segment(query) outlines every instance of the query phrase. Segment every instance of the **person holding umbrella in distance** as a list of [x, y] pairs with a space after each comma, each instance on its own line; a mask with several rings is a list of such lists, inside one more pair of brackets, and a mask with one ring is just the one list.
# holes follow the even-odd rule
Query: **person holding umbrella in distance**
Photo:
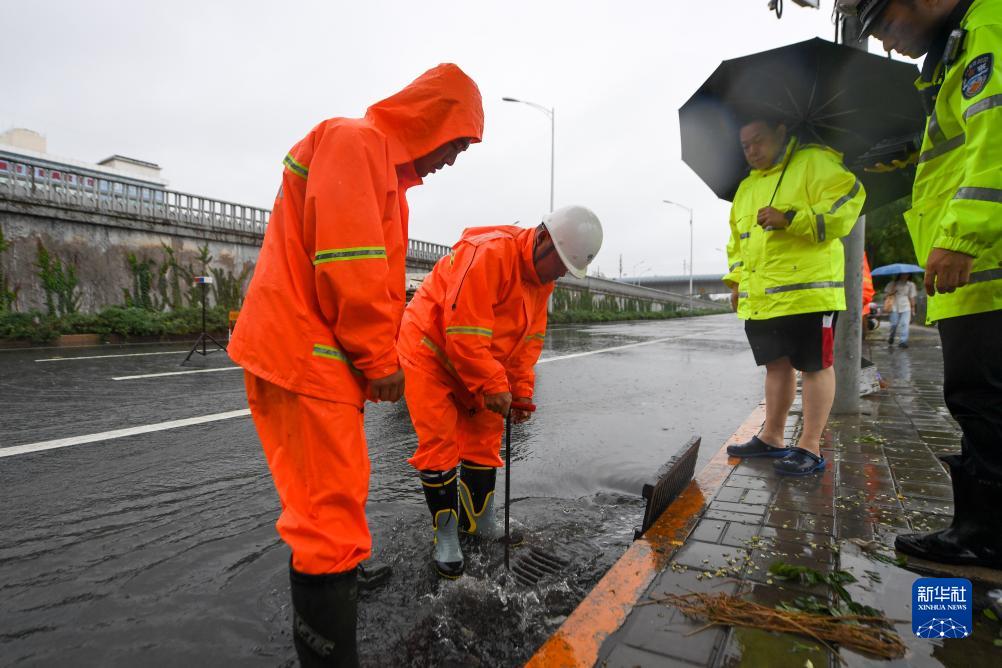
[[915, 58], [926, 56], [918, 86], [926, 100], [928, 117], [913, 185], [912, 206], [905, 216], [919, 262], [925, 266], [924, 286], [929, 297], [926, 320], [938, 323], [943, 353], [945, 402], [962, 429], [961, 454], [942, 457], [951, 472], [955, 513], [950, 527], [929, 533], [898, 535], [894, 547], [906, 555], [940, 563], [971, 565], [1002, 569], [1002, 374], [1002, 153], [998, 148], [1002, 126], [1002, 4], [993, 0], [838, 0], [839, 10], [857, 15], [863, 33], [881, 40], [885, 48]]
[[398, 353], [405, 376], [405, 399], [418, 439], [418, 448], [408, 462], [418, 471], [432, 519], [434, 535], [433, 563], [440, 576], [456, 579], [464, 573], [464, 560], [459, 541], [459, 531], [491, 541], [504, 537], [506, 531], [494, 513], [496, 471], [503, 464], [499, 454], [506, 415], [516, 424], [529, 419], [535, 379], [533, 368], [543, 348], [547, 319], [547, 304], [556, 279], [569, 272], [581, 279], [602, 245], [602, 227], [596, 215], [582, 206], [569, 206], [552, 211], [535, 229], [509, 226], [467, 228], [449, 255], [439, 261], [405, 310], [398, 342]]
[[[844, 276], [844, 252], [840, 239], [852, 230], [866, 195], [859, 181], [843, 166], [841, 155], [828, 147], [817, 145], [800, 146], [796, 137], [788, 137], [786, 125], [764, 116], [751, 116], [740, 127], [740, 143], [751, 171], [738, 187], [730, 217], [731, 236], [727, 248], [730, 268], [723, 280], [732, 288], [732, 306], [745, 322], [745, 331], [758, 365], [765, 366], [766, 421], [760, 434], [743, 444], [727, 447], [727, 453], [739, 457], [776, 457], [775, 471], [787, 475], [806, 475], [824, 470], [826, 462], [820, 452], [820, 439], [834, 399], [835, 381], [833, 365], [834, 329], [837, 312], [845, 309]], [[803, 429], [797, 447], [785, 447], [784, 429], [796, 392], [796, 369], [803, 373]]]

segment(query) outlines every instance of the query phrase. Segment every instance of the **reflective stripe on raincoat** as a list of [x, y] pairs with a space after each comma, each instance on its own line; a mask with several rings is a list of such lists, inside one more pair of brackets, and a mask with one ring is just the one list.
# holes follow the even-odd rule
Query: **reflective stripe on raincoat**
[[479, 142], [483, 128], [482, 99], [475, 83], [454, 65], [446, 64], [431, 69], [398, 93], [370, 107], [363, 119], [333, 118], [320, 123], [285, 156], [283, 177], [254, 275], [229, 349], [230, 357], [250, 373], [296, 393], [362, 405], [368, 380], [389, 376], [399, 368], [395, 345], [405, 301], [405, 264], [408, 212], [405, 189], [419, 183], [412, 161], [457, 138], [467, 137]]
[[501, 226], [466, 229], [449, 256], [439, 261], [408, 305], [401, 330], [399, 346], [400, 355], [424, 370], [449, 380], [458, 392], [456, 398], [469, 407], [482, 405], [482, 395], [509, 391], [516, 397], [532, 397], [534, 385], [534, 366], [542, 350], [546, 328], [548, 299], [553, 289], [554, 283], [541, 284], [535, 271], [532, 256], [535, 229]]
[[941, 73], [944, 78], [926, 127], [913, 189], [912, 208], [904, 214], [919, 262], [924, 266], [933, 247], [964, 253], [974, 257], [970, 284], [947, 294], [936, 294], [928, 301], [927, 322], [1002, 309], [1002, 104], [1002, 7], [996, 2], [975, 0], [961, 24], [967, 32], [959, 57]]
[[[729, 270], [723, 281], [739, 289], [738, 316], [743, 319], [759, 320], [804, 313], [844, 310], [844, 250], [840, 239], [852, 230], [864, 202], [865, 192], [859, 181], [843, 166], [840, 154], [826, 147], [814, 145], [796, 146], [792, 139], [784, 157], [768, 170], [752, 170], [740, 185], [735, 196], [730, 217], [731, 236], [727, 246]], [[759, 209], [770, 205], [783, 212], [793, 212], [792, 223], [785, 229], [765, 230], [756, 222]], [[792, 152], [786, 172], [776, 192], [786, 157]]]

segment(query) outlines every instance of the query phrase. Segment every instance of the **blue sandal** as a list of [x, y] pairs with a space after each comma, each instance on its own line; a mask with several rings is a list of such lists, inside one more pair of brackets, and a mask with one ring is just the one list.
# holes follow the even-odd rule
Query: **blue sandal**
[[798, 447], [789, 448], [789, 453], [782, 459], [774, 464], [775, 471], [781, 475], [802, 476], [824, 471], [826, 462], [823, 456], [816, 455], [809, 451]]

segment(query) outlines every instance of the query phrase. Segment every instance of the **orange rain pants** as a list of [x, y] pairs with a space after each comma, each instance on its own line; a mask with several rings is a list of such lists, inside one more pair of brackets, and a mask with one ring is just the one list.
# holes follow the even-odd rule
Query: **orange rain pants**
[[460, 460], [496, 468], [504, 465], [499, 453], [504, 427], [503, 417], [480, 406], [475, 408], [467, 395], [446, 377], [439, 373], [425, 371], [402, 357], [401, 361], [405, 376], [405, 393], [408, 410], [420, 445], [408, 462], [418, 470], [447, 471], [457, 466]]
[[350, 570], [370, 556], [371, 540], [365, 516], [370, 467], [363, 427], [363, 411], [355, 405], [318, 399], [292, 392], [245, 372], [245, 385], [253, 418], [281, 503], [282, 511], [276, 525], [279, 535], [291, 547], [293, 568], [301, 573], [314, 574], [338, 573]]
[[501, 416], [484, 408], [484, 395], [508, 391], [516, 398], [531, 399], [534, 389], [534, 367], [543, 347], [547, 318], [547, 304], [554, 283], [540, 283], [533, 262], [534, 229], [500, 226], [467, 229], [449, 257], [440, 260], [415, 295], [405, 312], [398, 342], [398, 352], [405, 375], [405, 396], [419, 444], [409, 463], [419, 470], [447, 471], [462, 460], [496, 468], [503, 465], [499, 453], [504, 424]]

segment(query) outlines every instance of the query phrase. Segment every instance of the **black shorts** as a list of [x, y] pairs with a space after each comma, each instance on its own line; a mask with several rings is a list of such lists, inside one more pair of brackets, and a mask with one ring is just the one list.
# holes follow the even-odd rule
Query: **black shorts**
[[784, 357], [789, 357], [792, 365], [797, 370], [809, 372], [818, 371], [833, 366], [834, 330], [838, 312], [812, 313], [784, 316], [763, 320], [745, 320], [745, 331], [757, 364], [761, 366]]

